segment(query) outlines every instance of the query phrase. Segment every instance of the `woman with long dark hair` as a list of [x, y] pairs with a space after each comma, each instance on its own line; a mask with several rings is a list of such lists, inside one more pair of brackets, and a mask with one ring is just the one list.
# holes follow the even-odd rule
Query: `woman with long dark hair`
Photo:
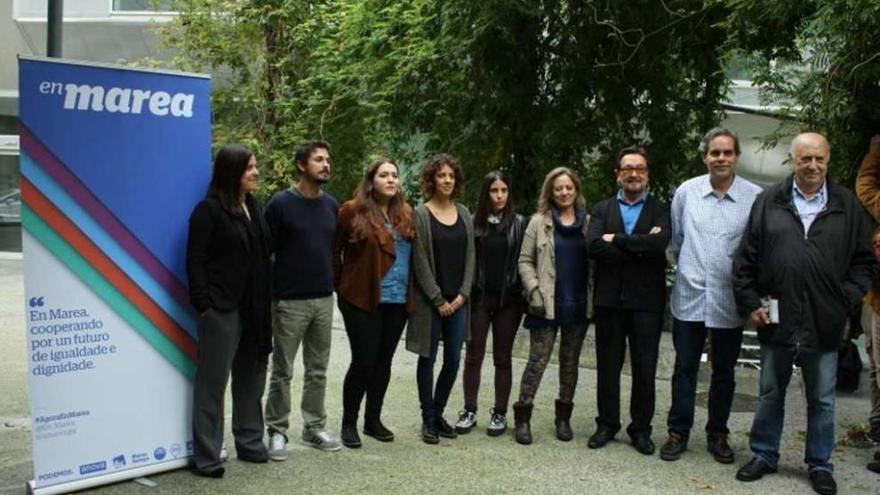
[[198, 312], [198, 361], [193, 387], [193, 445], [192, 468], [196, 475], [218, 478], [225, 474], [220, 457], [224, 433], [223, 397], [228, 379], [232, 374], [232, 428], [238, 460], [263, 463], [268, 460], [267, 450], [262, 440], [264, 428], [261, 399], [265, 386], [267, 362], [271, 349], [270, 301], [270, 237], [258, 201], [251, 195], [257, 188], [259, 174], [253, 153], [241, 145], [226, 145], [216, 153], [211, 181], [207, 195], [195, 208], [190, 218], [187, 248], [187, 270], [191, 303]]
[[565, 167], [557, 167], [549, 172], [543, 183], [536, 213], [527, 226], [519, 257], [519, 270], [529, 308], [523, 325], [530, 330], [530, 347], [529, 358], [522, 378], [519, 401], [513, 404], [516, 428], [515, 437], [517, 442], [529, 445], [532, 441], [530, 423], [534, 398], [552, 353], [557, 334], [561, 336], [559, 352], [559, 396], [555, 403], [555, 421], [557, 438], [568, 442], [573, 436], [570, 421], [578, 375], [578, 361], [588, 322], [588, 271], [586, 235], [589, 220], [579, 178], [573, 171]]
[[[466, 207], [452, 200], [462, 188], [464, 179], [459, 161], [449, 154], [439, 154], [427, 161], [421, 172], [421, 185], [427, 201], [415, 209], [413, 222], [416, 235], [413, 259], [414, 276], [420, 290], [416, 296], [406, 338], [407, 349], [419, 355], [417, 367], [417, 381], [423, 422], [422, 438], [425, 443], [438, 444], [440, 435], [446, 438], [456, 438], [456, 431], [442, 416], [457, 375], [463, 343], [469, 335], [469, 313], [467, 306], [473, 280], [474, 262], [473, 226], [470, 214]], [[443, 363], [435, 385], [433, 371], [440, 339], [443, 341]]]
[[490, 325], [492, 329], [493, 360], [495, 368], [495, 402], [490, 414], [486, 432], [491, 436], [498, 436], [504, 433], [507, 427], [506, 413], [511, 389], [511, 356], [514, 339], [522, 318], [524, 304], [517, 263], [525, 229], [525, 219], [514, 211], [510, 177], [500, 171], [492, 171], [483, 179], [474, 220], [476, 262], [474, 281], [471, 294], [471, 339], [467, 342], [463, 377], [464, 407], [455, 426], [457, 433], [468, 433], [477, 423], [477, 400], [481, 377], [481, 369], [486, 350], [486, 343]]
[[380, 158], [367, 167], [353, 199], [344, 203], [340, 210], [334, 242], [334, 274], [339, 307], [343, 316], [351, 350], [351, 362], [344, 380], [341, 440], [346, 447], [357, 448], [361, 446], [356, 424], [362, 400], [366, 394], [363, 433], [383, 442], [394, 441], [394, 434], [380, 420], [385, 395], [390, 379], [392, 360], [409, 314], [412, 310], [413, 290], [410, 274], [412, 243], [414, 236], [411, 207], [407, 203], [401, 189], [398, 166], [390, 159]]

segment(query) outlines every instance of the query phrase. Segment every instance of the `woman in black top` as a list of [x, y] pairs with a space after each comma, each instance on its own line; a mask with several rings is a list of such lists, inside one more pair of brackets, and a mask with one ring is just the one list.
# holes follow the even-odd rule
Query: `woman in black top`
[[525, 219], [513, 211], [509, 177], [499, 171], [493, 171], [486, 176], [482, 185], [474, 221], [476, 262], [471, 304], [471, 337], [467, 344], [463, 377], [464, 407], [455, 426], [458, 433], [467, 433], [476, 425], [477, 400], [481, 377], [481, 369], [486, 349], [486, 342], [490, 324], [492, 328], [493, 359], [495, 370], [495, 402], [490, 414], [487, 432], [490, 436], [500, 436], [507, 428], [506, 414], [511, 388], [511, 356], [514, 339], [522, 318], [524, 304], [517, 263], [525, 227]]
[[220, 149], [215, 158], [212, 178], [206, 198], [195, 207], [190, 219], [187, 247], [187, 269], [191, 302], [198, 312], [199, 347], [197, 368], [193, 386], [193, 472], [202, 476], [218, 478], [224, 474], [220, 456], [223, 440], [223, 399], [227, 381], [232, 373], [233, 431], [239, 460], [262, 463], [269, 458], [262, 440], [264, 428], [261, 401], [266, 379], [267, 359], [271, 349], [270, 302], [270, 241], [259, 203], [251, 194], [256, 190], [259, 175], [253, 153], [243, 146], [229, 145]]
[[[463, 206], [452, 201], [453, 196], [462, 187], [463, 175], [457, 160], [450, 155], [442, 154], [432, 158], [424, 167], [421, 176], [422, 186], [428, 201], [414, 210], [413, 226], [416, 232], [413, 257], [414, 276], [418, 289], [407, 333], [407, 349], [418, 354], [417, 379], [423, 421], [422, 432], [423, 442], [437, 444], [440, 436], [455, 438], [457, 432], [443, 419], [443, 413], [457, 374], [463, 342], [468, 338], [469, 318], [467, 303], [471, 290], [474, 268], [473, 227], [469, 211]], [[440, 339], [443, 340], [443, 364], [434, 387], [433, 370]]]

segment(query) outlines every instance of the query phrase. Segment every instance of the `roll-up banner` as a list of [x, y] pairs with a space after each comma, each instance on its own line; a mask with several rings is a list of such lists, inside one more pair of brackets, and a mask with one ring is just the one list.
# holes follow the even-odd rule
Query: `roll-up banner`
[[210, 177], [210, 80], [208, 76], [144, 70], [55, 59], [19, 58], [21, 178], [26, 330], [33, 433], [34, 479], [27, 485], [34, 494], [62, 493], [185, 466], [191, 451], [191, 384], [195, 370], [197, 331], [186, 288], [185, 249], [189, 213], [205, 193]]

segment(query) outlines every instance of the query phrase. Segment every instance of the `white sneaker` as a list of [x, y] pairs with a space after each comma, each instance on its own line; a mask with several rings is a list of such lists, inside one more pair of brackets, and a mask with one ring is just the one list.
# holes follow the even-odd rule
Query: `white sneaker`
[[489, 424], [487, 428], [487, 434], [490, 436], [500, 436], [506, 431], [507, 427], [507, 423], [505, 415], [500, 414], [496, 412], [492, 407]]
[[475, 427], [477, 423], [476, 414], [473, 412], [465, 410], [461, 410], [459, 413], [459, 418], [455, 425], [455, 431], [459, 434], [467, 434]]
[[284, 461], [288, 458], [287, 445], [287, 440], [284, 435], [278, 433], [274, 433], [270, 435], [268, 450], [268, 458], [274, 461]]
[[322, 429], [323, 430], [303, 430], [301, 439], [302, 439], [303, 444], [325, 451], [333, 452], [334, 451], [339, 451], [342, 447], [341, 443], [337, 440], [331, 437], [327, 431]]

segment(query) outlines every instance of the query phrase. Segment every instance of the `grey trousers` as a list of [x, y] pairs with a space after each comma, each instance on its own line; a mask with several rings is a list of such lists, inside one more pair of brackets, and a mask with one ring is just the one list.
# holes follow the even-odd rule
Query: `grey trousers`
[[272, 369], [266, 407], [266, 424], [269, 434], [279, 433], [287, 437], [291, 407], [290, 387], [296, 355], [301, 343], [303, 352], [304, 379], [301, 403], [304, 430], [323, 430], [326, 426], [325, 396], [326, 384], [326, 373], [330, 355], [332, 336], [333, 296], [320, 298], [299, 300], [277, 300], [274, 305]]
[[236, 451], [240, 455], [255, 457], [267, 457], [267, 450], [262, 441], [263, 433], [263, 419], [261, 401], [266, 379], [266, 361], [260, 358], [256, 346], [242, 341], [243, 328], [238, 311], [224, 312], [211, 309], [198, 318], [199, 341], [198, 346], [198, 361], [193, 388], [193, 453], [192, 462], [195, 469], [207, 470], [220, 465], [220, 455], [224, 434], [224, 398], [226, 385], [231, 373], [232, 400], [233, 404], [232, 425]]

